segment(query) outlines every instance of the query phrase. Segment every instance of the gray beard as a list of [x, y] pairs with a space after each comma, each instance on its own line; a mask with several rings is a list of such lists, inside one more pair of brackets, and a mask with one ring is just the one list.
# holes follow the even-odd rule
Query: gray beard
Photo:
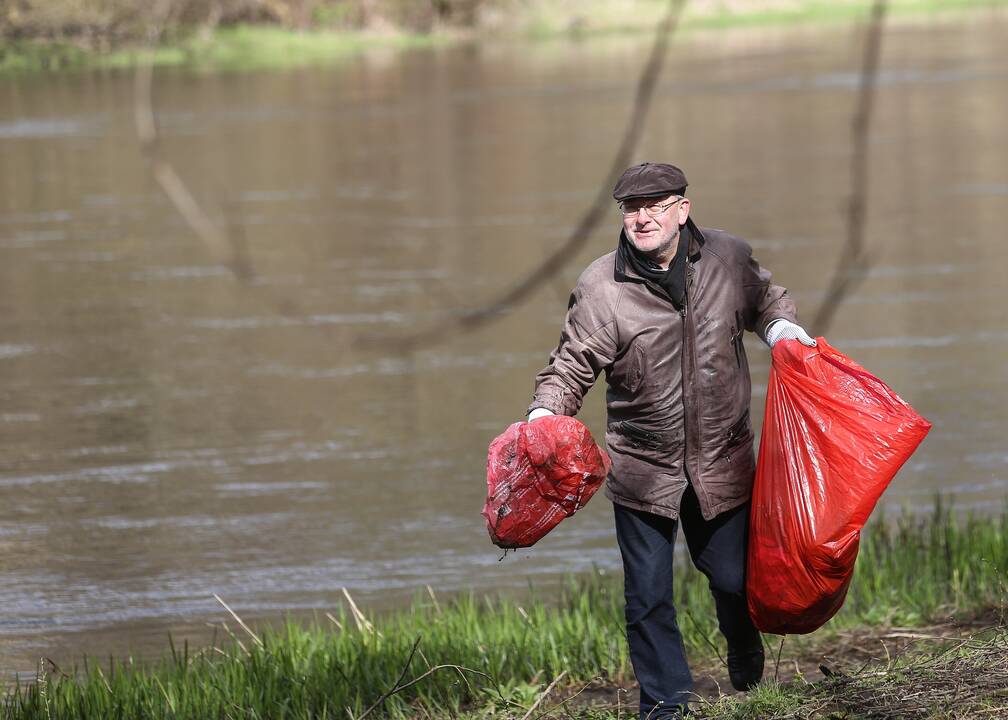
[[628, 238], [636, 251], [658, 267], [663, 269], [667, 269], [674, 258], [678, 247], [678, 243], [681, 236], [681, 225], [672, 237], [660, 246], [650, 251], [641, 250], [637, 245], [635, 239], [630, 237], [628, 233]]

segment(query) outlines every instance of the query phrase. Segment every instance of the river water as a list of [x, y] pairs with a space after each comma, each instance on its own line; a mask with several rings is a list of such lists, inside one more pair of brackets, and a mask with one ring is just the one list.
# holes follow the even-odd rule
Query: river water
[[[526, 408], [533, 378], [555, 344], [569, 289], [585, 264], [612, 248], [620, 221], [615, 209], [554, 280], [485, 329], [406, 354], [363, 343], [360, 338], [396, 336], [485, 303], [529, 272], [566, 238], [602, 184], [627, 119], [649, 38], [626, 36], [524, 45], [501, 44], [367, 55], [331, 68], [245, 74], [156, 72], [154, 98], [164, 153], [210, 213], [245, 250], [251, 275], [238, 280], [185, 224], [155, 184], [133, 129], [131, 75], [124, 71], [0, 77], [0, 639], [0, 672], [30, 674], [41, 654], [65, 664], [89, 655], [162, 653], [168, 633], [205, 642], [210, 624], [226, 619], [215, 592], [247, 619], [260, 621], [337, 609], [345, 586], [368, 613], [403, 605], [428, 583], [437, 593], [517, 591], [590, 568], [619, 571], [608, 501], [600, 497], [533, 549], [500, 559], [481, 522], [486, 446]], [[1008, 50], [1004, 20], [977, 15], [943, 24], [893, 28], [886, 36], [871, 134], [867, 235], [873, 263], [865, 283], [841, 306], [827, 339], [886, 380], [934, 424], [934, 430], [882, 499], [887, 508], [927, 511], [936, 492], [954, 494], [957, 506], [1002, 513], [1008, 493], [1004, 431], [1008, 391], [1004, 229], [1008, 223]], [[845, 26], [826, 30], [696, 35], [675, 41], [634, 159], [672, 160], [687, 170], [697, 221], [741, 234], [811, 319], [842, 251], [862, 30]], [[750, 337], [755, 415], [761, 418], [769, 353]], [[597, 435], [604, 425], [603, 396], [596, 388], [581, 415]]]

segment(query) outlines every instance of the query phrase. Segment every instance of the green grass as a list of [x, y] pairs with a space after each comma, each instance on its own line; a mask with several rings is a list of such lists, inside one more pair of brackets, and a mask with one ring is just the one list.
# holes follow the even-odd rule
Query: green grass
[[94, 53], [87, 51], [68, 43], [59, 42], [11, 41], [0, 41], [0, 73], [46, 71], [55, 71], [81, 67], [94, 61], [98, 56]]
[[[330, 64], [372, 49], [405, 49], [451, 43], [460, 39], [526, 38], [535, 40], [651, 32], [669, 7], [666, 0], [640, 0], [629, 13], [623, 0], [541, 0], [513, 6], [501, 3], [501, 25], [485, 28], [436, 27], [431, 33], [401, 29], [378, 33], [361, 30], [326, 30], [334, 21], [324, 12], [318, 17], [319, 29], [303, 31], [265, 25], [222, 27], [206, 35], [173, 27], [170, 38], [150, 56], [137, 44], [105, 53], [68, 42], [41, 40], [0, 40], [0, 73], [50, 71], [71, 69], [134, 67], [143, 57], [152, 57], [155, 64], [202, 70], [242, 71]], [[782, 7], [754, 1], [750, 10], [728, 9], [716, 2], [686, 4], [681, 31], [824, 25], [859, 21], [866, 17], [873, 0], [798, 0]], [[995, 8], [1008, 8], [1008, 0], [888, 0], [889, 18], [923, 18]], [[328, 8], [333, 13], [342, 8]]]
[[[514, 17], [510, 29], [539, 40], [557, 38], [640, 33], [653, 30], [664, 16], [669, 4], [667, 0], [638, 0], [629, 13], [626, 3], [619, 0], [558, 1], [530, 2], [525, 11]], [[789, 3], [754, 2], [744, 5], [737, 3], [730, 9], [717, 2], [698, 3], [687, 0], [679, 27], [686, 33], [696, 30], [724, 30], [738, 28], [767, 28], [803, 25], [824, 26], [861, 21], [867, 18], [875, 0], [801, 0]], [[1008, 7], [1006, 0], [888, 0], [887, 7], [889, 19], [935, 18], [940, 15], [957, 14], [979, 10]]]
[[6, 44], [0, 53], [0, 72], [24, 72], [89, 68], [112, 68], [133, 67], [149, 58], [155, 66], [179, 66], [197, 70], [248, 71], [328, 64], [353, 56], [367, 49], [388, 49], [397, 50], [432, 46], [447, 41], [444, 36], [407, 33], [374, 34], [346, 31], [321, 31], [299, 32], [271, 26], [242, 25], [218, 29], [207, 37], [191, 35], [164, 43], [152, 53], [137, 46], [104, 53], [82, 49], [69, 43], [26, 41]]
[[[510, 713], [520, 717], [547, 683], [564, 671], [566, 684], [584, 683], [598, 677], [607, 682], [626, 683], [631, 675], [624, 638], [621, 579], [598, 573], [571, 580], [555, 597], [501, 600], [463, 595], [440, 606], [422, 595], [408, 608], [378, 619], [373, 632], [357, 624], [348, 612], [307, 627], [291, 622], [276, 630], [262, 630], [259, 643], [243, 631], [226, 642], [194, 653], [189, 648], [172, 648], [165, 660], [144, 666], [125, 660], [102, 664], [84, 663], [68, 676], [43, 668], [38, 682], [14, 687], [0, 711], [0, 718], [302, 718], [355, 718], [397, 682], [418, 637], [420, 641], [404, 676], [404, 683], [437, 666], [448, 665], [466, 669], [441, 668], [388, 699], [379, 710], [394, 717], [505, 717]], [[908, 626], [1004, 605], [1008, 572], [1008, 520], [1005, 515], [985, 518], [958, 516], [939, 503], [933, 515], [921, 519], [905, 515], [893, 523], [876, 523], [866, 532], [846, 607], [824, 628], [795, 642], [813, 643], [848, 628], [886, 624]], [[711, 660], [711, 643], [723, 649], [704, 577], [684, 567], [677, 577], [676, 593], [684, 639], [691, 658]], [[796, 689], [767, 687], [750, 702], [789, 702]]]
[[[786, 8], [760, 10], [732, 14], [720, 13], [690, 17], [686, 26], [705, 28], [807, 24], [830, 24], [856, 21], [867, 17], [874, 0], [850, 0], [843, 2], [816, 0], [808, 0]], [[932, 17], [936, 15], [1002, 7], [1008, 5], [1004, 0], [888, 0], [886, 7], [890, 18]]]

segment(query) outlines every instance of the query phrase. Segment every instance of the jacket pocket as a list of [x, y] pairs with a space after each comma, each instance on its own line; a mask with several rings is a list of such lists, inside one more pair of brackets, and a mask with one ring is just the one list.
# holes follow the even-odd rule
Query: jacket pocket
[[650, 431], [627, 421], [622, 421], [617, 426], [617, 431], [627, 437], [633, 447], [654, 450], [659, 449], [663, 443], [663, 435]]
[[750, 424], [750, 413], [747, 409], [740, 418], [732, 424], [727, 431], [725, 442], [726, 447], [732, 447], [749, 438], [751, 433]]
[[746, 451], [747, 458], [751, 460], [752, 454], [750, 450], [753, 434], [751, 428], [749, 411], [747, 409], [740, 418], [732, 424], [726, 432], [722, 457], [727, 464], [734, 464], [737, 460], [737, 455], [742, 451]]
[[639, 342], [635, 342], [629, 351], [627, 357], [627, 363], [626, 378], [625, 382], [627, 391], [631, 393], [637, 392], [641, 388], [645, 370], [645, 361], [644, 352]]

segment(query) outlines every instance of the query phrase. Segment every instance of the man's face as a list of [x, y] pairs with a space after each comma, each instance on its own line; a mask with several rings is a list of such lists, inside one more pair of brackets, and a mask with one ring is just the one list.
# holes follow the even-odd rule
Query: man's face
[[689, 200], [682, 196], [671, 194], [663, 197], [630, 198], [622, 203], [624, 229], [629, 240], [639, 251], [660, 261], [667, 261], [674, 256], [678, 241], [680, 226], [685, 223], [689, 213]]

